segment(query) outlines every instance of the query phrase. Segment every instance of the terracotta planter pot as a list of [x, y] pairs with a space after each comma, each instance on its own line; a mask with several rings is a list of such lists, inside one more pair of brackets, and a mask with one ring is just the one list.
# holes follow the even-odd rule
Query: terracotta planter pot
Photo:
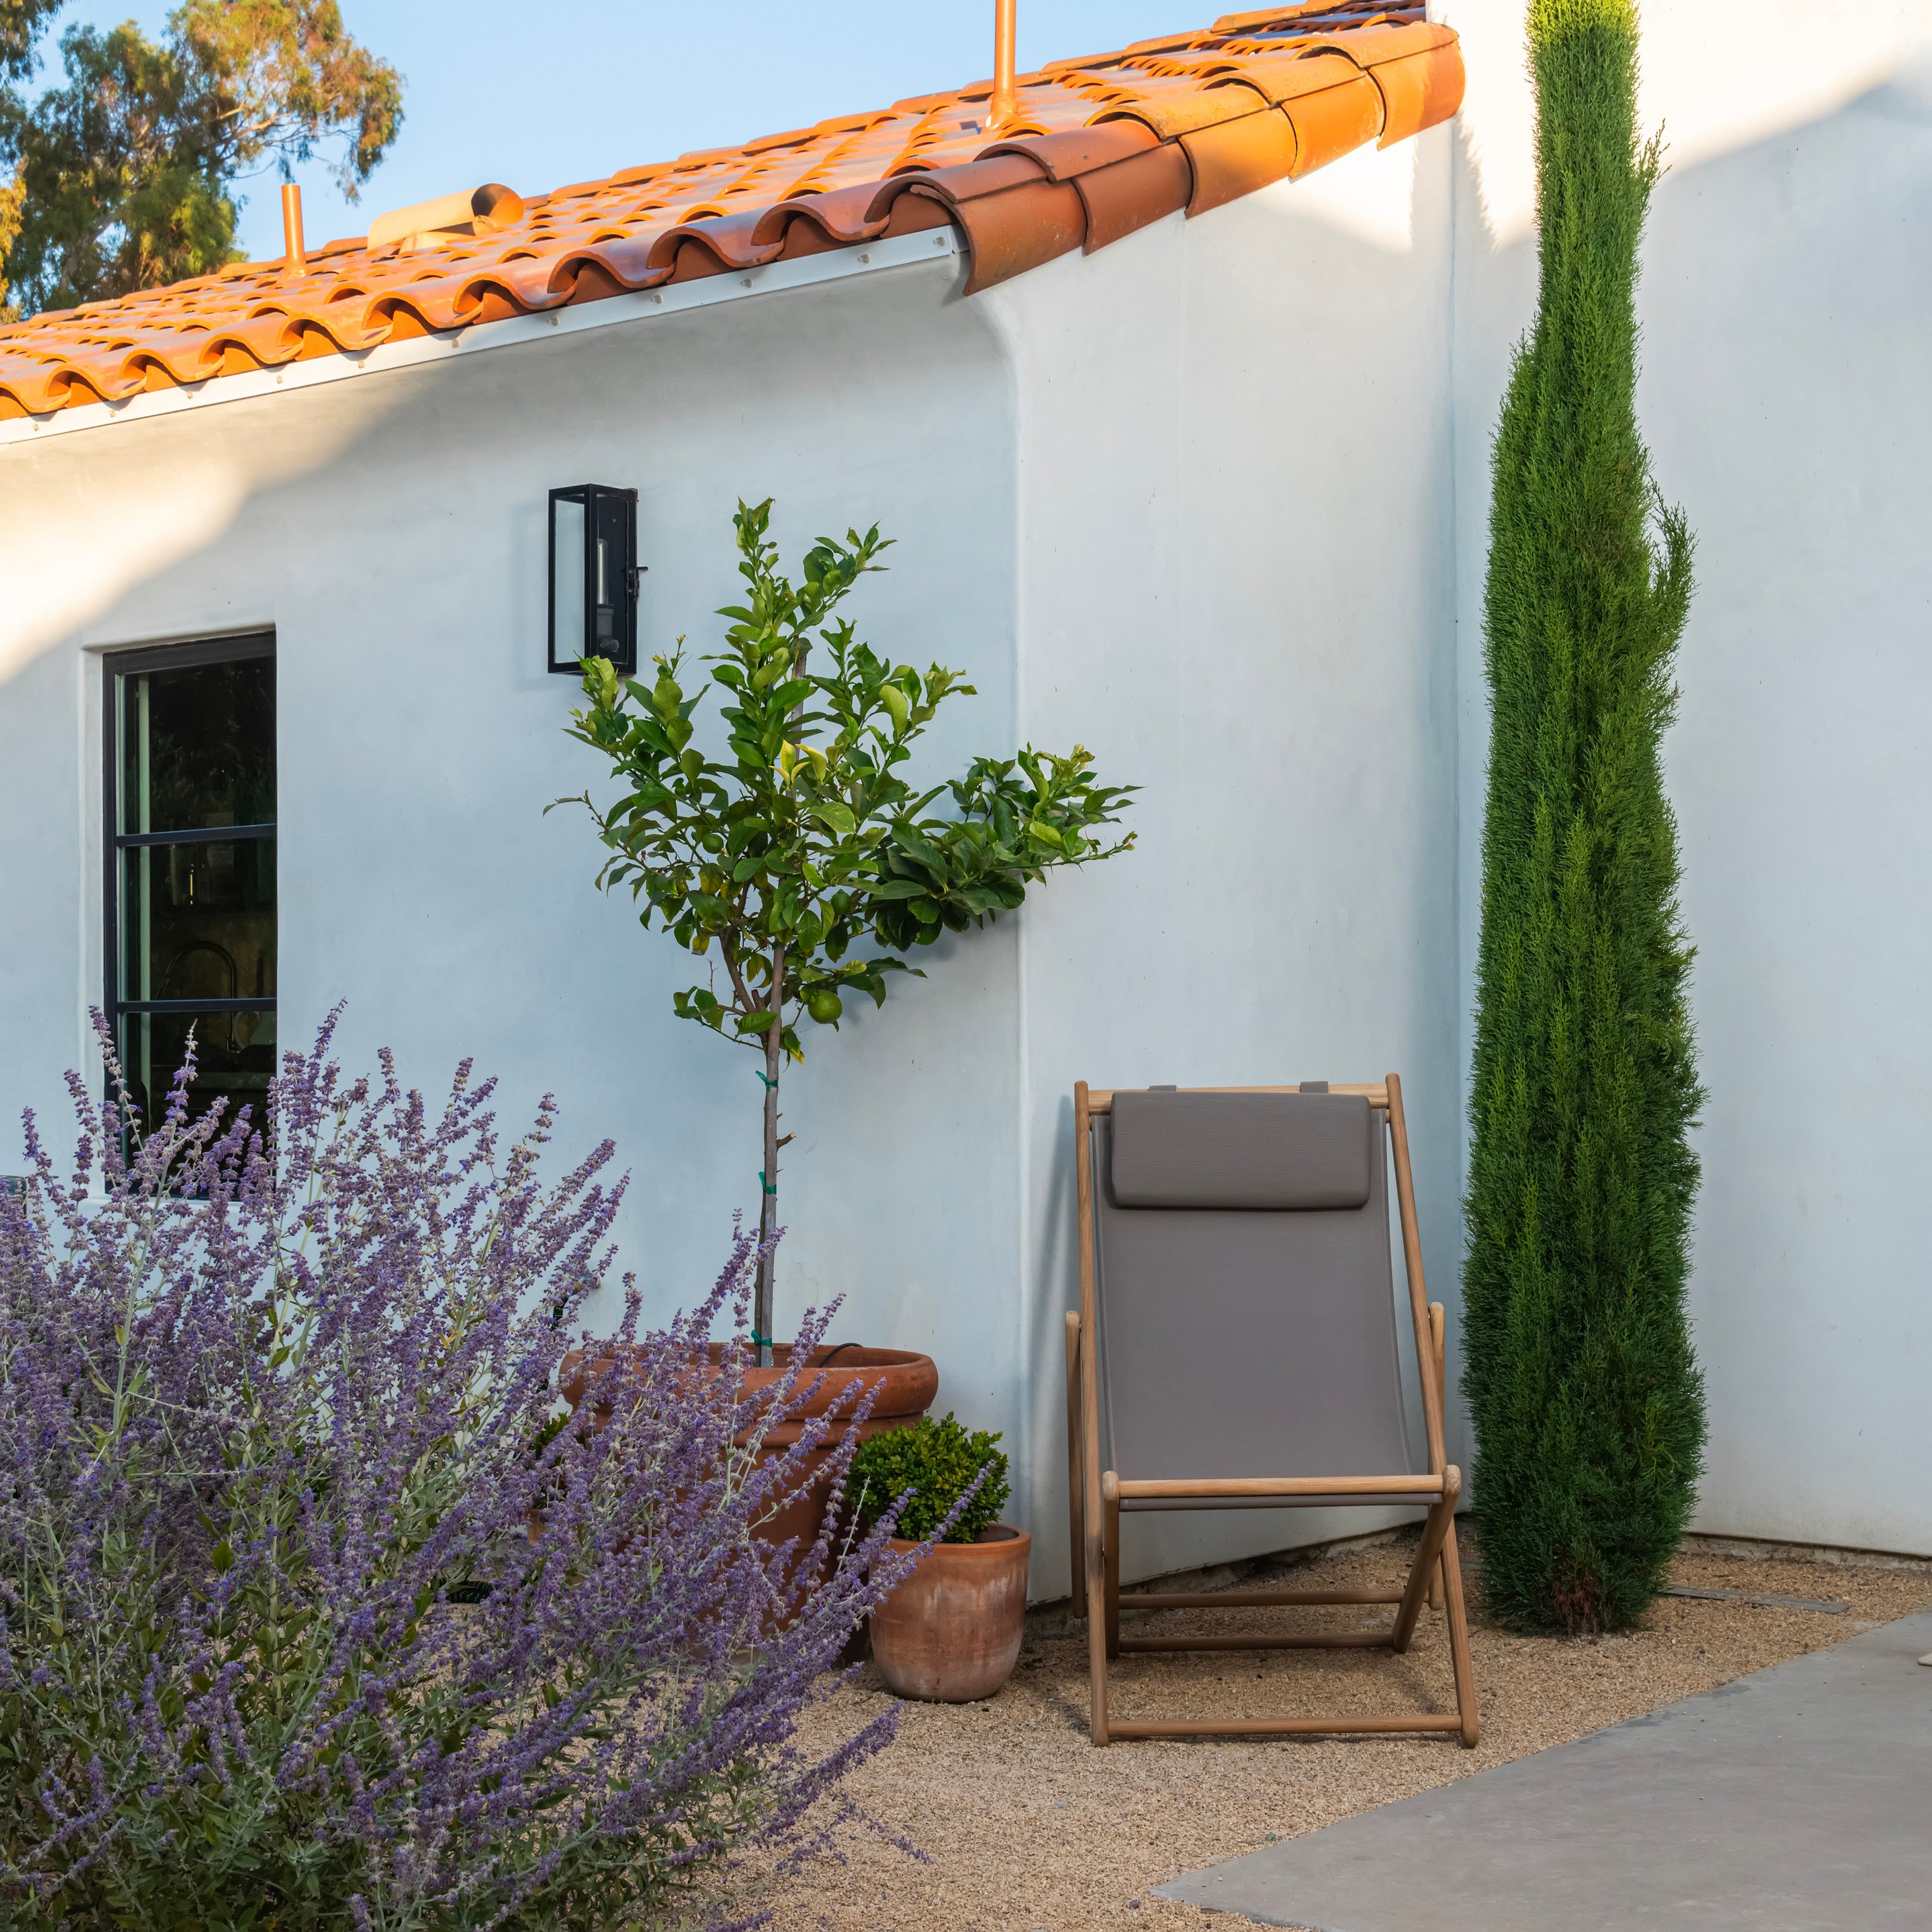
[[[910, 1576], [872, 1616], [872, 1656], [889, 1688], [898, 1695], [928, 1701], [965, 1702], [991, 1697], [1004, 1684], [1016, 1664], [1023, 1636], [1030, 1545], [1029, 1533], [996, 1524], [973, 1544], [940, 1544], [928, 1553]], [[894, 1539], [894, 1550], [904, 1555], [918, 1545]]]
[[[810, 1366], [825, 1369], [823, 1386], [794, 1418], [773, 1426], [766, 1434], [761, 1460], [796, 1443], [808, 1418], [824, 1414], [836, 1405], [849, 1410], [861, 1390], [880, 1384], [871, 1415], [857, 1428], [860, 1441], [891, 1430], [910, 1427], [925, 1414], [937, 1394], [939, 1376], [932, 1358], [916, 1352], [830, 1344], [813, 1350]], [[773, 1544], [798, 1538], [802, 1549], [808, 1549], [822, 1528], [830, 1492], [830, 1478], [816, 1483], [758, 1528], [760, 1539]], [[573, 1350], [564, 1358], [560, 1378], [561, 1393], [574, 1410], [584, 1400], [587, 1388], [611, 1357], [603, 1354], [587, 1367], [583, 1352]], [[790, 1365], [792, 1345], [778, 1344], [772, 1367], [745, 1370], [745, 1390], [749, 1394], [772, 1386]], [[836, 1423], [812, 1460], [818, 1464], [827, 1461], [851, 1424]], [[710, 1360], [714, 1366], [722, 1362], [724, 1344], [710, 1344]]]

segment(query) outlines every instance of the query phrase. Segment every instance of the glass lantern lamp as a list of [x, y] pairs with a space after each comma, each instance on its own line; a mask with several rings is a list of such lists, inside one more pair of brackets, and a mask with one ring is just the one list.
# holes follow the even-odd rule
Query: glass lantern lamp
[[637, 490], [584, 484], [551, 490], [548, 494], [548, 670], [553, 673], [580, 676], [582, 658], [606, 657], [620, 674], [634, 675], [637, 668], [636, 616], [640, 571], [637, 556]]

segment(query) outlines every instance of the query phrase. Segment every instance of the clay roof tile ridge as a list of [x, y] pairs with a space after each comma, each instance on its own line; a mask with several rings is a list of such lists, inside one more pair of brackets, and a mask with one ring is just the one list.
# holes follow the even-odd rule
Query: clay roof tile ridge
[[985, 123], [990, 82], [901, 100], [893, 104], [522, 196], [518, 216], [477, 236], [452, 232], [412, 248], [346, 237], [310, 250], [303, 272], [278, 261], [233, 263], [190, 280], [0, 325], [0, 417], [46, 412], [168, 386], [198, 388], [212, 377], [554, 308], [951, 223], [970, 252], [969, 294], [1074, 248], [1094, 249], [1182, 208], [1193, 215], [1369, 142], [1402, 140], [1449, 117], [1462, 96], [1462, 63], [1454, 32], [1430, 21], [1420, 0], [1302, 0], [1076, 60], [1053, 62], [1018, 79], [1016, 115], [991, 139]]

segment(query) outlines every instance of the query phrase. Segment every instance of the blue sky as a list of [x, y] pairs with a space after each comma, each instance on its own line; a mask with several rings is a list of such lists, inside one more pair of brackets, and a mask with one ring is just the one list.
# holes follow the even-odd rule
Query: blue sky
[[[992, 0], [740, 0], [730, 8], [579, 0], [342, 0], [349, 30], [404, 72], [406, 119], [398, 142], [352, 210], [318, 164], [299, 170], [310, 243], [364, 232], [373, 214], [491, 179], [532, 193], [704, 146], [720, 146], [986, 77], [992, 70]], [[1022, 69], [1207, 23], [1226, 8], [1196, 0], [1020, 0], [1018, 56]], [[238, 240], [252, 259], [281, 252], [278, 183], [273, 174], [239, 185], [247, 198]], [[170, 8], [77, 0], [58, 20], [107, 26], [130, 17], [158, 35]]]

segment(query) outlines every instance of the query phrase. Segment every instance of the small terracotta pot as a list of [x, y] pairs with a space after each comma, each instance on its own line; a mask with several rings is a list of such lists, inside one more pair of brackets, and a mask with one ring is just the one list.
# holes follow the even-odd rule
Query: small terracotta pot
[[[824, 1368], [822, 1385], [794, 1418], [766, 1430], [760, 1453], [763, 1462], [797, 1443], [807, 1418], [824, 1414], [836, 1404], [849, 1412], [862, 1390], [878, 1388], [872, 1413], [858, 1430], [860, 1439], [911, 1426], [926, 1414], [938, 1393], [938, 1372], [931, 1358], [922, 1353], [845, 1345], [824, 1345], [812, 1351], [810, 1368]], [[813, 1545], [823, 1525], [830, 1494], [830, 1478], [814, 1483], [756, 1528], [760, 1539], [776, 1544], [797, 1538], [802, 1554]], [[587, 1365], [582, 1351], [572, 1350], [563, 1360], [560, 1379], [562, 1394], [574, 1409], [585, 1399], [587, 1386], [612, 1359], [607, 1352]], [[771, 1387], [788, 1367], [793, 1352], [791, 1344], [776, 1345], [772, 1367], [745, 1369], [743, 1388], [747, 1396]], [[851, 1424], [836, 1422], [812, 1459], [814, 1465], [827, 1462]], [[722, 1364], [724, 1344], [709, 1345], [712, 1366]]]
[[[1004, 1684], [1017, 1662], [1023, 1635], [1031, 1540], [1028, 1532], [995, 1524], [972, 1544], [939, 1544], [929, 1552], [910, 1575], [872, 1616], [872, 1654], [888, 1687], [898, 1695], [928, 1701], [964, 1702], [991, 1697]], [[895, 1552], [904, 1556], [919, 1546], [916, 1543], [893, 1539]]]

